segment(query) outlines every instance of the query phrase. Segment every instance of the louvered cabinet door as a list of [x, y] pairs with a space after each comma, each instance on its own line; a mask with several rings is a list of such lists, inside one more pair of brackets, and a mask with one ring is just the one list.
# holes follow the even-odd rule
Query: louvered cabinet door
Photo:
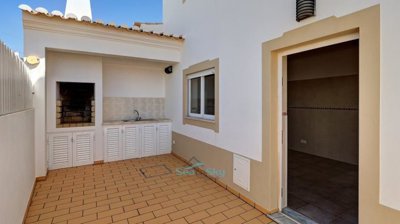
[[94, 133], [92, 132], [83, 132], [81, 133], [74, 133], [73, 136], [73, 166], [79, 166], [93, 164], [94, 144]]
[[113, 127], [106, 127], [104, 130], [104, 158], [106, 162], [121, 160], [122, 158], [121, 136], [121, 128], [120, 126], [117, 126]]
[[48, 135], [49, 153], [49, 168], [50, 170], [63, 168], [72, 167], [73, 162], [72, 161], [72, 134], [70, 133], [65, 133], [61, 134], [52, 134]]
[[172, 141], [171, 124], [169, 123], [162, 123], [158, 124], [158, 154], [167, 154], [171, 153]]
[[157, 150], [156, 135], [157, 124], [146, 124], [142, 126], [142, 155], [143, 157], [152, 156], [157, 154]]
[[140, 138], [140, 125], [128, 125], [123, 127], [123, 159], [127, 159], [138, 158], [141, 156], [140, 143], [141, 143]]

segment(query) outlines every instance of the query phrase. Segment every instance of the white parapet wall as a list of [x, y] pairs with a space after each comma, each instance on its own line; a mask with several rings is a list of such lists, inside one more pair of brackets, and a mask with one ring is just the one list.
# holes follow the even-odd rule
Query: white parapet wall
[[3, 115], [12, 113], [23, 110], [27, 108], [32, 108], [32, 86], [30, 78], [28, 74], [28, 70], [25, 65], [14, 52], [13, 52], [5, 45], [0, 41], [0, 98], [0, 116]]
[[33, 132], [34, 128], [34, 113], [33, 109], [23, 111], [2, 116], [0, 116], [0, 178], [2, 181], [0, 189], [0, 223], [22, 223], [35, 180], [34, 140], [34, 136]]
[[0, 142], [0, 179], [2, 180], [0, 190], [0, 223], [22, 223], [35, 180], [34, 135], [34, 111], [32, 108], [32, 87], [28, 71], [23, 62], [8, 48], [2, 43], [0, 43]]

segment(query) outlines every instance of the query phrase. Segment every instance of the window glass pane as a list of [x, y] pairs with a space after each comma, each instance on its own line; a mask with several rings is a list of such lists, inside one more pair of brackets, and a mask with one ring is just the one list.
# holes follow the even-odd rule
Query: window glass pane
[[209, 75], [204, 77], [204, 104], [205, 108], [204, 109], [204, 113], [208, 115], [215, 115], [215, 75]]
[[199, 78], [194, 78], [189, 80], [191, 87], [190, 110], [190, 113], [200, 114], [201, 112], [201, 77], [197, 77]]

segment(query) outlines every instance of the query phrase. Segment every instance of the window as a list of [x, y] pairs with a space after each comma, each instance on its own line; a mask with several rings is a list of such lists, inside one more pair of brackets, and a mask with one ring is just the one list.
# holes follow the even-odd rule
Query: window
[[189, 117], [199, 118], [209, 120], [215, 120], [215, 72], [213, 68], [208, 70], [192, 74], [187, 76], [188, 84], [189, 94], [188, 101], [189, 99], [188, 105]]
[[219, 60], [217, 59], [202, 62], [189, 67], [183, 71], [184, 75], [183, 84], [183, 123], [197, 126], [214, 130], [215, 132], [219, 132], [219, 87], [218, 89], [219, 81]]

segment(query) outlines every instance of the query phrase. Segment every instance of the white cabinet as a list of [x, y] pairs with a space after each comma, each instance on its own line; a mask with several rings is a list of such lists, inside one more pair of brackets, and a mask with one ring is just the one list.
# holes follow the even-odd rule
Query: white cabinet
[[104, 152], [105, 156], [104, 160], [107, 162], [121, 160], [152, 156], [162, 154], [167, 154], [171, 152], [171, 144], [172, 140], [171, 125], [170, 123], [150, 123], [146, 124], [134, 124], [124, 125], [106, 126], [104, 129]]
[[140, 137], [140, 126], [136, 125], [125, 125], [127, 126], [123, 126], [123, 159], [141, 158], [141, 151], [140, 149], [141, 147], [140, 142], [141, 144]]
[[71, 167], [79, 166], [84, 165], [93, 164], [94, 138], [94, 132], [75, 132], [73, 133], [64, 133], [50, 134], [48, 135], [49, 163], [49, 170]]
[[94, 144], [94, 133], [92, 132], [76, 132], [78, 133], [73, 133], [73, 166], [79, 166], [93, 164], [94, 158], [93, 154]]
[[146, 124], [142, 126], [142, 156], [144, 157], [157, 155], [157, 144], [156, 140], [157, 135], [156, 130], [157, 132], [157, 124]]
[[103, 144], [104, 144], [105, 153], [104, 157], [106, 162], [121, 160], [122, 160], [123, 156], [122, 155], [122, 140], [121, 142], [122, 136], [122, 126], [110, 126], [106, 128], [105, 127], [104, 136], [104, 140]]
[[171, 123], [161, 123], [159, 124], [158, 125], [158, 131], [157, 129], [158, 135], [158, 154], [167, 154], [171, 153], [172, 140], [172, 136]]
[[49, 170], [56, 169], [64, 168], [68, 167], [72, 167], [72, 133], [64, 133], [62, 134], [52, 134], [48, 135], [49, 153]]

